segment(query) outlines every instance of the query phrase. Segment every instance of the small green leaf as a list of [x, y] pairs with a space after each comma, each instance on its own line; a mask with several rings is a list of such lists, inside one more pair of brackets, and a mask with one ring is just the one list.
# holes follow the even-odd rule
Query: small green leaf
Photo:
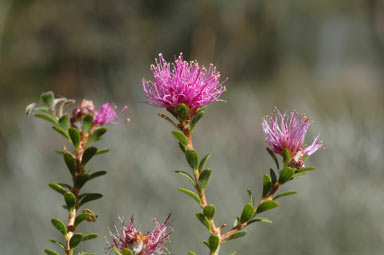
[[187, 150], [185, 153], [186, 159], [188, 163], [192, 169], [198, 169], [199, 160], [198, 157], [198, 153], [194, 150]]
[[68, 130], [69, 126], [69, 119], [67, 114], [64, 115], [59, 119], [59, 123], [60, 127], [64, 129], [64, 130]]
[[79, 245], [80, 243], [83, 239], [83, 234], [81, 233], [77, 233], [73, 235], [70, 240], [70, 248], [72, 249]]
[[212, 170], [210, 169], [207, 169], [203, 170], [200, 174], [198, 184], [199, 188], [203, 190], [205, 189], [208, 183], [210, 176], [212, 172]]
[[267, 147], [266, 149], [267, 151], [270, 155], [274, 161], [277, 167], [277, 169], [281, 168], [279, 166], [278, 160], [275, 153], [269, 148]]
[[68, 206], [69, 211], [73, 211], [75, 207], [76, 203], [76, 198], [74, 194], [70, 192], [66, 192], [65, 194], [64, 192], [64, 198], [66, 202], [67, 208]]
[[113, 246], [112, 248], [116, 253], [118, 255], [123, 255], [118, 249], [116, 246]]
[[80, 215], [79, 213], [75, 219], [75, 227], [76, 227], [82, 222], [85, 220], [90, 219], [88, 218], [92, 217], [92, 215], [88, 213], [80, 213]]
[[46, 106], [51, 106], [53, 103], [54, 97], [54, 93], [51, 91], [47, 91], [49, 92], [42, 93], [41, 96], [40, 96], [44, 104], [48, 105]]
[[196, 114], [204, 111], [207, 109], [207, 106], [203, 106], [199, 108], [198, 108], [196, 112]]
[[256, 213], [259, 214], [265, 211], [278, 207], [279, 205], [278, 203], [272, 200], [269, 200], [259, 205], [259, 207], [257, 209]]
[[185, 146], [187, 147], [189, 144], [188, 139], [182, 132], [176, 131], [172, 131], [172, 135], [178, 140]]
[[213, 219], [214, 215], [215, 215], [216, 207], [213, 205], [208, 205], [204, 207], [203, 212], [204, 214], [207, 218], [209, 220]]
[[178, 120], [182, 121], [186, 120], [188, 109], [187, 111], [187, 106], [184, 104], [178, 104], [176, 108], [176, 113]]
[[104, 175], [108, 172], [105, 171], [99, 171], [95, 172], [90, 175], [88, 180], [90, 180]]
[[199, 171], [203, 170], [204, 167], [207, 161], [211, 155], [209, 152], [200, 162], [199, 165]]
[[135, 254], [131, 249], [127, 248], [123, 248], [122, 255], [134, 255]]
[[46, 249], [44, 250], [46, 254], [51, 255], [61, 255], [57, 252], [49, 249]]
[[52, 128], [56, 131], [62, 135], [67, 139], [70, 140], [70, 138], [67, 132], [68, 131], [66, 131], [62, 128], [58, 126], [53, 126]]
[[297, 191], [293, 190], [294, 191], [289, 191], [281, 193], [277, 195], [272, 199], [275, 200], [281, 197], [292, 195], [297, 193]]
[[271, 167], [270, 169], [270, 173], [272, 184], [273, 185], [277, 182], [277, 178], [275, 173], [273, 169]]
[[59, 124], [56, 118], [49, 114], [43, 113], [35, 113], [34, 116], [48, 121], [55, 125], [59, 125]]
[[297, 173], [292, 176], [290, 180], [297, 178], [303, 177], [307, 175], [303, 172], [300, 173]]
[[70, 137], [72, 144], [76, 147], [74, 148], [78, 148], [80, 144], [80, 134], [78, 130], [74, 128], [72, 128], [72, 127], [68, 129], [68, 133]]
[[248, 203], [244, 206], [240, 219], [240, 223], [242, 223], [246, 222], [252, 218], [254, 216], [255, 212], [253, 205], [249, 203]]
[[241, 230], [231, 235], [227, 238], [227, 240], [231, 240], [239, 238], [244, 236], [248, 233], [247, 232], [246, 230]]
[[188, 254], [191, 255], [197, 255], [197, 254], [191, 251], [188, 251]]
[[186, 189], [180, 188], [178, 188], [178, 190], [192, 197], [195, 201], [199, 203], [200, 206], [201, 204], [201, 200], [198, 195], [191, 191]]
[[206, 240], [202, 240], [203, 244], [205, 244], [209, 249], [209, 245], [207, 241]]
[[90, 234], [86, 234], [83, 236], [83, 240], [81, 241], [85, 241], [97, 238], [98, 236], [98, 234], [96, 233], [88, 233]]
[[73, 189], [72, 188], [70, 185], [63, 183], [57, 183], [60, 185], [67, 188], [69, 190]]
[[92, 146], [93, 147], [88, 147], [84, 152], [82, 159], [82, 165], [86, 165], [89, 161], [97, 152], [97, 148]]
[[254, 207], [254, 201], [251, 189], [247, 189], [248, 194], [249, 196], [250, 202]]
[[85, 173], [81, 173], [83, 174], [79, 174], [76, 178], [75, 187], [79, 188], [80, 190], [86, 182], [90, 179], [90, 175]]
[[237, 216], [234, 222], [233, 227], [234, 227], [240, 224], [240, 218], [238, 217]]
[[50, 182], [49, 187], [58, 192], [61, 194], [64, 194], [66, 191], [66, 189], [62, 186], [58, 184], [52, 183], [51, 184]]
[[272, 188], [272, 186], [273, 186], [271, 177], [269, 175], [265, 174], [263, 178], [263, 187], [262, 198], [263, 198], [267, 197]]
[[58, 245], [60, 248], [65, 249], [64, 243], [63, 245], [61, 242], [51, 239], [49, 239], [47, 240], [54, 244]]
[[210, 231], [211, 231], [211, 229], [210, 224], [208, 218], [201, 213], [197, 213], [196, 216], [199, 221]]
[[80, 201], [79, 206], [81, 206], [88, 202], [99, 199], [103, 197], [103, 195], [98, 193], [86, 193], [82, 198]]
[[255, 218], [249, 221], [247, 225], [247, 226], [253, 223], [258, 222], [272, 223], [272, 221], [266, 218], [258, 217], [256, 218]]
[[184, 154], [186, 151], [186, 147], [180, 142], [178, 143], [179, 147]]
[[109, 152], [109, 149], [108, 148], [104, 148], [102, 149], [98, 149], [96, 153], [97, 155]]
[[60, 220], [56, 218], [52, 218], [54, 219], [51, 219], [51, 222], [53, 226], [63, 234], [63, 236], [66, 236], [67, 234], [67, 229], [64, 223]]
[[70, 153], [66, 152], [64, 152], [64, 155], [63, 155], [65, 163], [66, 163], [67, 167], [72, 175], [75, 175], [76, 171], [76, 162], [74, 158]]
[[286, 148], [283, 149], [283, 154], [284, 166], [287, 166], [290, 160], [291, 159], [289, 150]]
[[192, 176], [186, 172], [181, 170], [175, 170], [175, 173], [179, 174], [185, 177], [191, 182], [194, 187], [195, 183], [195, 182]]
[[292, 169], [288, 167], [284, 168], [281, 172], [279, 177], [279, 181], [277, 181], [281, 184], [282, 184], [290, 180], [291, 178], [295, 173], [296, 172]]
[[305, 168], [301, 168], [296, 170], [295, 173], [301, 173], [302, 172], [315, 170], [315, 168], [311, 167], [307, 167]]
[[105, 134], [107, 132], [107, 128], [103, 127], [101, 127], [99, 128], [93, 132], [88, 141], [90, 143], [100, 140], [101, 136]]
[[220, 243], [220, 238], [216, 235], [211, 235], [208, 240], [209, 248], [212, 254], [213, 253], [217, 250], [217, 249]]
[[87, 134], [92, 126], [93, 124], [93, 115], [88, 115], [84, 117], [82, 125], [82, 130], [84, 134]]
[[193, 117], [189, 126], [189, 130], [192, 131], [193, 131], [195, 127], [199, 120], [203, 117], [205, 113], [203, 112], [198, 112], [200, 113], [196, 113], [194, 117]]

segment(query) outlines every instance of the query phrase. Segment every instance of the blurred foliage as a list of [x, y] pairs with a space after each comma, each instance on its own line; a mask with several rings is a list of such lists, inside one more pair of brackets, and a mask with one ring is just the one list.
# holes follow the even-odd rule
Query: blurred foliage
[[[173, 169], [186, 169], [186, 165], [174, 156], [179, 150], [171, 142], [170, 126], [156, 116], [156, 110], [140, 103], [144, 100], [140, 78], [150, 78], [149, 66], [160, 51], [168, 60], [182, 52], [187, 59], [197, 59], [203, 64], [214, 63], [228, 81], [228, 91], [224, 96], [228, 103], [210, 105], [205, 118], [195, 132], [196, 146], [203, 153], [212, 151], [212, 182], [207, 194], [226, 215], [217, 215], [218, 222], [227, 222], [240, 212], [231, 209], [240, 207], [247, 200], [246, 187], [261, 188], [262, 177], [272, 163], [265, 151], [259, 118], [273, 111], [275, 104], [281, 109], [304, 111], [314, 120], [313, 134], [320, 133], [326, 148], [311, 159], [319, 171], [304, 182], [297, 181], [299, 194], [290, 201], [291, 207], [283, 202], [279, 211], [268, 216], [275, 223], [248, 229], [250, 233], [233, 245], [240, 248], [238, 254], [248, 254], [256, 248], [259, 254], [380, 254], [384, 249], [384, 225], [380, 224], [384, 209], [382, 201], [384, 176], [381, 158], [383, 154], [384, 96], [383, 86], [384, 0], [328, 0], [319, 1], [223, 0], [176, 1], [136, 0], [84, 1], [34, 0], [1, 0], [0, 5], [0, 200], [4, 202], [0, 206], [0, 229], [0, 245], [4, 254], [37, 254], [41, 252], [48, 236], [53, 235], [47, 218], [60, 214], [62, 208], [42, 207], [47, 204], [57, 204], [46, 183], [64, 178], [66, 172], [60, 168], [62, 161], [52, 150], [60, 148], [63, 141], [56, 138], [48, 126], [26, 118], [23, 114], [25, 105], [35, 100], [42, 91], [53, 90], [56, 94], [74, 98], [94, 98], [96, 102], [113, 101], [120, 105], [128, 104], [127, 114], [132, 120], [128, 125], [111, 127], [108, 144], [113, 144], [110, 155], [96, 164], [95, 168], [111, 170], [104, 183], [94, 188], [108, 192], [96, 211], [101, 211], [100, 221], [89, 232], [107, 233], [106, 227], [117, 221], [116, 215], [134, 216], [147, 228], [151, 217], [164, 218], [170, 210], [175, 214], [175, 234], [170, 249], [175, 254], [184, 254], [188, 248], [200, 254], [204, 247], [198, 243], [204, 238], [194, 216], [193, 204], [186, 201], [184, 195], [176, 193], [177, 182]], [[99, 255], [103, 247], [103, 239], [99, 238], [97, 247], [92, 247]], [[227, 254], [233, 251], [228, 247]]]

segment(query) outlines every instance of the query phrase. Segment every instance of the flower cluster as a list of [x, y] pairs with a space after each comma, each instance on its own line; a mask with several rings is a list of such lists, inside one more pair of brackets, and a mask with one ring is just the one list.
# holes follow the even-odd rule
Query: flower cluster
[[170, 228], [169, 221], [171, 214], [169, 214], [165, 221], [161, 224], [154, 219], [154, 227], [152, 231], [145, 234], [137, 230], [134, 224], [132, 216], [129, 224], [126, 223], [124, 218], [119, 218], [120, 222], [120, 232], [117, 227], [118, 226], [114, 226], [115, 230], [115, 234], [109, 229], [109, 234], [112, 238], [112, 243], [108, 242], [107, 250], [111, 250], [115, 246], [119, 251], [123, 253], [125, 249], [130, 249], [134, 254], [143, 255], [160, 255], [165, 254], [167, 250], [164, 244], [169, 241], [169, 238], [172, 232], [166, 231]]
[[215, 101], [225, 101], [218, 98], [225, 91], [224, 82], [220, 82], [220, 74], [213, 65], [209, 66], [208, 70], [204, 67], [200, 67], [198, 63], [194, 61], [188, 62], [183, 60], [182, 54], [181, 53], [172, 65], [172, 72], [171, 69], [171, 64], [166, 61], [160, 53], [158, 61], [156, 58], [156, 65], [151, 65], [151, 70], [154, 76], [154, 82], [143, 80], [143, 87], [147, 98], [152, 102], [145, 102], [153, 106], [161, 108], [174, 108], [181, 103], [187, 105], [189, 109], [194, 110]]
[[304, 149], [304, 139], [310, 124], [310, 120], [303, 114], [299, 114], [295, 111], [289, 115], [285, 113], [283, 115], [276, 107], [276, 112], [274, 115], [265, 117], [262, 123], [266, 141], [274, 152], [283, 156], [283, 149], [287, 149], [289, 152], [292, 159], [292, 164], [296, 166], [303, 166], [302, 158], [305, 156], [310, 156], [320, 148], [322, 147], [322, 143], [318, 143], [319, 136], [316, 136], [312, 144]]

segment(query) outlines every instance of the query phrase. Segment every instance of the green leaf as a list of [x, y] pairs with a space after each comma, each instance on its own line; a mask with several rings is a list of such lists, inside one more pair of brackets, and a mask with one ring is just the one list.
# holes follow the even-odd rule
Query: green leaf
[[248, 233], [247, 232], [246, 230], [241, 230], [231, 235], [227, 238], [227, 240], [231, 240], [239, 238], [244, 236]]
[[55, 117], [51, 116], [50, 114], [42, 113], [35, 113], [34, 116], [48, 121], [54, 124], [55, 125], [59, 125], [59, 124]]
[[290, 180], [297, 178], [303, 177], [307, 175], [306, 174], [302, 172], [303, 173], [297, 173], [292, 176]]
[[51, 184], [50, 182], [49, 187], [61, 194], [64, 194], [66, 191], [66, 189], [62, 186], [58, 184], [52, 183]]
[[63, 236], [66, 236], [67, 234], [67, 229], [64, 223], [60, 220], [56, 218], [52, 218], [54, 219], [51, 219], [51, 222], [53, 226], [63, 234]]
[[83, 239], [83, 234], [81, 233], [77, 233], [73, 235], [70, 240], [70, 248], [72, 249], [79, 245], [80, 243]]
[[188, 163], [192, 169], [198, 169], [199, 160], [198, 157], [198, 153], [194, 150], [188, 150], [185, 152], [185, 156]]
[[209, 249], [209, 245], [207, 241], [206, 240], [202, 240], [203, 244], [205, 244]]
[[273, 186], [271, 177], [269, 175], [265, 174], [263, 178], [263, 187], [262, 198], [266, 198], [271, 190]]
[[258, 218], [255, 218], [249, 221], [247, 225], [247, 226], [253, 223], [258, 222], [272, 223], [272, 221], [266, 218], [260, 217], [256, 217]]
[[86, 165], [89, 161], [97, 152], [97, 148], [92, 146], [93, 147], [88, 147], [84, 152], [82, 159], [82, 165]]
[[279, 205], [278, 203], [272, 200], [269, 200], [259, 205], [259, 207], [257, 209], [256, 213], [259, 214], [268, 210], [278, 207]]
[[188, 109], [187, 111], [187, 106], [184, 104], [178, 104], [176, 108], [176, 113], [178, 120], [182, 121], [186, 120]]
[[240, 223], [242, 223], [246, 222], [252, 218], [253, 216], [254, 218], [255, 211], [253, 205], [249, 203], [248, 203], [244, 206], [240, 219]]
[[210, 224], [208, 218], [201, 213], [197, 213], [196, 216], [199, 221], [210, 231], [211, 231], [211, 229]]
[[59, 124], [62, 129], [67, 130], [68, 130], [69, 126], [70, 126], [69, 121], [68, 115], [66, 114], [62, 116], [59, 120]]
[[302, 172], [315, 170], [315, 168], [311, 167], [307, 167], [305, 168], [298, 169], [294, 172], [297, 173], [301, 173]]
[[180, 142], [178, 143], [179, 147], [184, 154], [186, 151], [186, 147]]
[[192, 197], [195, 201], [199, 203], [200, 206], [201, 204], [201, 200], [198, 195], [191, 191], [186, 189], [180, 188], [178, 188], [178, 190]]
[[203, 212], [204, 214], [207, 218], [209, 220], [213, 219], [214, 215], [215, 215], [216, 207], [213, 205], [208, 205], [204, 207]]
[[188, 254], [191, 255], [197, 255], [197, 254], [191, 251], [188, 251]]
[[79, 206], [81, 206], [88, 202], [99, 199], [103, 197], [103, 195], [98, 193], [86, 193], [82, 198], [80, 201]]
[[277, 178], [275, 173], [273, 169], [271, 167], [270, 169], [270, 173], [272, 184], [273, 185], [277, 182]]
[[189, 126], [189, 130], [192, 131], [193, 131], [195, 127], [199, 120], [203, 117], [205, 113], [203, 112], [198, 112], [200, 113], [196, 113], [194, 117], [193, 117]]
[[68, 133], [70, 137], [71, 141], [75, 147], [76, 148], [78, 148], [80, 144], [80, 134], [78, 130], [74, 128], [72, 128], [72, 127], [68, 129]]
[[53, 103], [54, 97], [54, 93], [51, 91], [47, 91], [49, 92], [42, 93], [41, 96], [40, 96], [44, 104], [48, 105], [46, 106], [51, 106]]
[[90, 180], [104, 175], [108, 172], [104, 171], [96, 171], [98, 172], [94, 172], [94, 173], [90, 175], [88, 180]]
[[247, 189], [248, 194], [249, 196], [250, 202], [254, 207], [254, 201], [251, 189]]
[[127, 248], [123, 248], [122, 255], [134, 255], [135, 254], [131, 249]]
[[277, 181], [281, 184], [282, 184], [290, 180], [293, 175], [295, 174], [295, 170], [292, 169], [288, 167], [284, 168], [281, 172], [279, 177], [279, 181]]
[[274, 197], [273, 200], [275, 200], [281, 197], [292, 195], [297, 193], [297, 191], [293, 190], [291, 191], [287, 191], [279, 194]]
[[64, 198], [66, 202], [67, 208], [68, 206], [69, 211], [73, 211], [75, 207], [76, 203], [76, 198], [74, 194], [70, 192], [66, 192], [64, 195]]
[[67, 139], [70, 140], [70, 138], [67, 132], [68, 131], [66, 131], [62, 128], [58, 126], [53, 126], [52, 128], [56, 131], [62, 135]]
[[63, 183], [57, 183], [60, 185], [67, 188], [69, 190], [73, 189], [72, 188], [70, 185]]
[[116, 253], [118, 255], [123, 255], [118, 249], [116, 246], [113, 246], [112, 248]]
[[64, 243], [63, 245], [61, 242], [51, 239], [49, 239], [47, 240], [54, 244], [58, 245], [60, 248], [65, 249]]
[[86, 234], [83, 236], [83, 240], [81, 241], [85, 241], [97, 238], [98, 236], [98, 234], [96, 233], [88, 233], [90, 234]]
[[195, 182], [192, 176], [186, 172], [181, 170], [175, 170], [175, 173], [179, 174], [185, 177], [191, 182], [194, 187], [195, 183]]
[[206, 110], [208, 106], [203, 106], [199, 108], [198, 108], [196, 112], [196, 114], [202, 112]]
[[199, 188], [203, 190], [205, 189], [208, 183], [210, 176], [212, 172], [212, 170], [210, 169], [207, 169], [203, 170], [200, 174], [198, 184]]
[[240, 218], [238, 217], [237, 216], [234, 222], [233, 227], [234, 227], [240, 224]]
[[286, 148], [283, 149], [283, 154], [284, 166], [287, 166], [290, 160], [291, 159], [289, 150]]
[[103, 127], [101, 127], [99, 128], [93, 132], [88, 141], [90, 143], [100, 140], [101, 136], [105, 134], [107, 132], [107, 128]]
[[85, 173], [81, 173], [83, 174], [79, 174], [76, 178], [76, 180], [75, 187], [77, 187], [79, 189], [81, 189], [86, 182], [90, 179], [90, 175]]
[[98, 149], [96, 153], [96, 155], [97, 155], [109, 152], [109, 149], [108, 148], [104, 148], [102, 149]]
[[209, 248], [212, 254], [213, 253], [217, 250], [217, 249], [220, 243], [220, 238], [216, 235], [211, 235], [208, 240]]
[[207, 161], [211, 155], [209, 152], [204, 158], [200, 161], [198, 169], [199, 169], [199, 171], [203, 170], [204, 167]]
[[75, 219], [75, 227], [76, 227], [82, 222], [85, 220], [90, 219], [88, 218], [92, 217], [92, 215], [88, 213], [80, 213], [80, 215], [79, 213]]
[[267, 151], [274, 161], [277, 167], [277, 169], [281, 168], [279, 167], [279, 163], [275, 153], [268, 147], [266, 149]]
[[172, 131], [172, 135], [178, 140], [185, 146], [188, 147], [189, 144], [188, 139], [182, 132], [176, 131]]
[[72, 175], [75, 175], [76, 171], [76, 162], [74, 158], [70, 153], [66, 152], [64, 152], [64, 155], [63, 155], [65, 163], [66, 163], [67, 167]]
[[84, 117], [82, 125], [82, 130], [84, 134], [87, 134], [92, 126], [93, 124], [93, 115], [88, 115]]
[[57, 252], [49, 249], [46, 249], [44, 250], [46, 254], [51, 255], [61, 255]]

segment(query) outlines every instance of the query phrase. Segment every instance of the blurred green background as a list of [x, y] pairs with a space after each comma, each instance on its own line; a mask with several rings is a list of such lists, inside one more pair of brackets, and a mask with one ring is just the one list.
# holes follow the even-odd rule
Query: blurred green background
[[133, 214], [144, 231], [150, 227], [152, 217], [162, 221], [169, 212], [173, 213], [174, 234], [169, 249], [174, 254], [186, 254], [187, 249], [202, 254], [208, 253], [201, 241], [207, 238], [206, 230], [194, 218], [198, 208], [192, 200], [175, 190], [179, 187], [188, 187], [188, 182], [172, 172], [176, 169], [189, 169], [170, 132], [172, 127], [156, 115], [160, 110], [141, 103], [145, 100], [141, 85], [141, 78], [152, 79], [149, 66], [160, 51], [170, 61], [182, 51], [186, 59], [196, 59], [202, 64], [214, 63], [227, 80], [227, 92], [222, 96], [228, 103], [213, 103], [195, 131], [194, 143], [200, 153], [214, 153], [207, 166], [213, 168], [213, 176], [207, 191], [208, 200], [217, 206], [217, 222], [231, 224], [247, 200], [246, 188], [252, 188], [257, 197], [261, 192], [262, 175], [274, 164], [265, 151], [265, 143], [260, 123], [263, 116], [272, 112], [275, 105], [282, 110], [304, 112], [314, 121], [307, 142], [320, 132], [325, 147], [308, 160], [319, 169], [305, 178], [289, 183], [285, 189], [298, 189], [298, 195], [282, 199], [279, 208], [264, 215], [272, 220], [274, 224], [256, 224], [249, 227], [247, 236], [223, 246], [223, 255], [236, 250], [240, 254], [322, 254], [384, 254], [384, 173], [383, 169], [384, 139], [384, 72], [384, 0], [326, 0], [321, 1], [227, 0], [204, 1], [108, 0], [60, 1], [56, 0], [0, 0], [0, 240], [1, 254], [23, 255], [42, 254], [44, 248], [56, 248], [46, 240], [60, 236], [50, 223], [52, 217], [67, 218], [60, 196], [49, 189], [46, 183], [70, 180], [62, 158], [53, 151], [62, 147], [64, 141], [46, 122], [24, 116], [25, 105], [37, 100], [41, 92], [51, 90], [60, 95], [76, 99], [89, 98], [99, 105], [106, 101], [129, 106], [124, 115], [132, 120], [126, 125], [112, 126], [100, 145], [110, 147], [111, 153], [99, 157], [91, 163], [95, 170], [109, 169], [109, 174], [84, 188], [95, 189], [106, 196], [88, 206], [100, 215], [96, 223], [82, 226], [82, 231], [102, 233], [100, 238], [83, 245], [84, 250], [102, 254], [107, 227], [117, 222], [117, 215], [129, 217]]

